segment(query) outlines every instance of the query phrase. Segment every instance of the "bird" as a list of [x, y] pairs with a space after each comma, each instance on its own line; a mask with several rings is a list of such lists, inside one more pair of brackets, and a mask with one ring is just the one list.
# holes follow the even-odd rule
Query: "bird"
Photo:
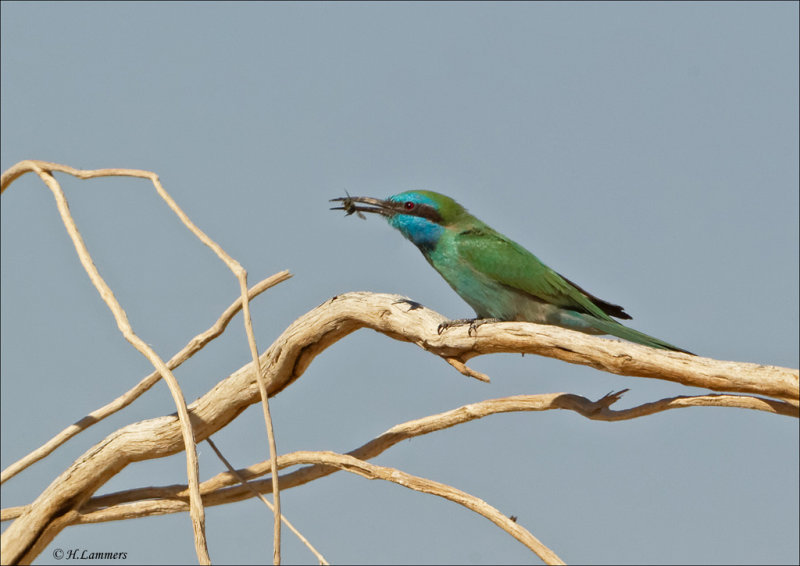
[[456, 325], [470, 323], [470, 334], [485, 322], [522, 321], [553, 325], [593, 335], [610, 335], [653, 348], [695, 355], [688, 351], [624, 325], [613, 319], [631, 320], [631, 316], [620, 306], [596, 297], [543, 263], [532, 253], [519, 244], [485, 224], [453, 199], [443, 194], [427, 190], [411, 190], [382, 199], [367, 197], [338, 197], [330, 201], [343, 203], [330, 209], [364, 217], [363, 213], [374, 213], [385, 217], [388, 223], [419, 249], [427, 261], [444, 279], [475, 311], [477, 318], [448, 321], [439, 326], [439, 332]]

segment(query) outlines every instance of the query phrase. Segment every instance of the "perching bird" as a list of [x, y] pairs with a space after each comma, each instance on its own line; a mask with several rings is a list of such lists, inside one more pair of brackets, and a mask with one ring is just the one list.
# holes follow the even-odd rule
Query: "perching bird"
[[[687, 351], [623, 325], [612, 318], [631, 319], [622, 307], [596, 297], [543, 264], [537, 257], [515, 242], [486, 225], [451, 198], [435, 192], [419, 190], [403, 192], [383, 200], [367, 197], [342, 197], [331, 200], [342, 202], [342, 206], [333, 209], [344, 210], [349, 214], [367, 212], [384, 215], [390, 224], [417, 246], [430, 264], [475, 311], [479, 318], [472, 322], [471, 329], [488, 319], [498, 321], [524, 321], [554, 325], [591, 334], [608, 334], [647, 346], [691, 354]], [[459, 320], [443, 325], [447, 326], [468, 321]]]

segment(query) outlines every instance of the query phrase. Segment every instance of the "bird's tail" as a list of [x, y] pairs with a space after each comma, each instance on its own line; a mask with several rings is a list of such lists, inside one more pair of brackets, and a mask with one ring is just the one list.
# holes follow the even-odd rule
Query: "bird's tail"
[[694, 355], [693, 353], [673, 345], [669, 343], [641, 332], [612, 320], [608, 321], [599, 319], [595, 319], [591, 321], [591, 326], [604, 333], [612, 335], [639, 344], [655, 348], [669, 350]]

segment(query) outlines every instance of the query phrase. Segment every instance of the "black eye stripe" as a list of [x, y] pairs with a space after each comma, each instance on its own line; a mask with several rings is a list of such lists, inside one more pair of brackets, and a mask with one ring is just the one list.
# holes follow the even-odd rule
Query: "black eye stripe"
[[[421, 203], [414, 203], [411, 201], [396, 202], [395, 208], [398, 213], [425, 218], [433, 222], [438, 223], [442, 223], [442, 217], [435, 208], [429, 205]], [[411, 209], [406, 208], [409, 203], [413, 205]]]

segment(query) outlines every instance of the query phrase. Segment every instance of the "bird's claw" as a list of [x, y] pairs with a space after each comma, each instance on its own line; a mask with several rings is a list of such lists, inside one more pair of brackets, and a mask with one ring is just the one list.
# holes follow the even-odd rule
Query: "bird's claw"
[[453, 327], [473, 322], [475, 319], [455, 319], [453, 320], [448, 320], [443, 322], [438, 325], [437, 332], [440, 336], [446, 329]]
[[485, 323], [500, 322], [500, 319], [494, 318], [475, 318], [471, 319], [458, 319], [446, 321], [439, 324], [437, 332], [440, 336], [446, 328], [468, 324], [468, 336], [475, 336], [477, 333], [477, 329]]

